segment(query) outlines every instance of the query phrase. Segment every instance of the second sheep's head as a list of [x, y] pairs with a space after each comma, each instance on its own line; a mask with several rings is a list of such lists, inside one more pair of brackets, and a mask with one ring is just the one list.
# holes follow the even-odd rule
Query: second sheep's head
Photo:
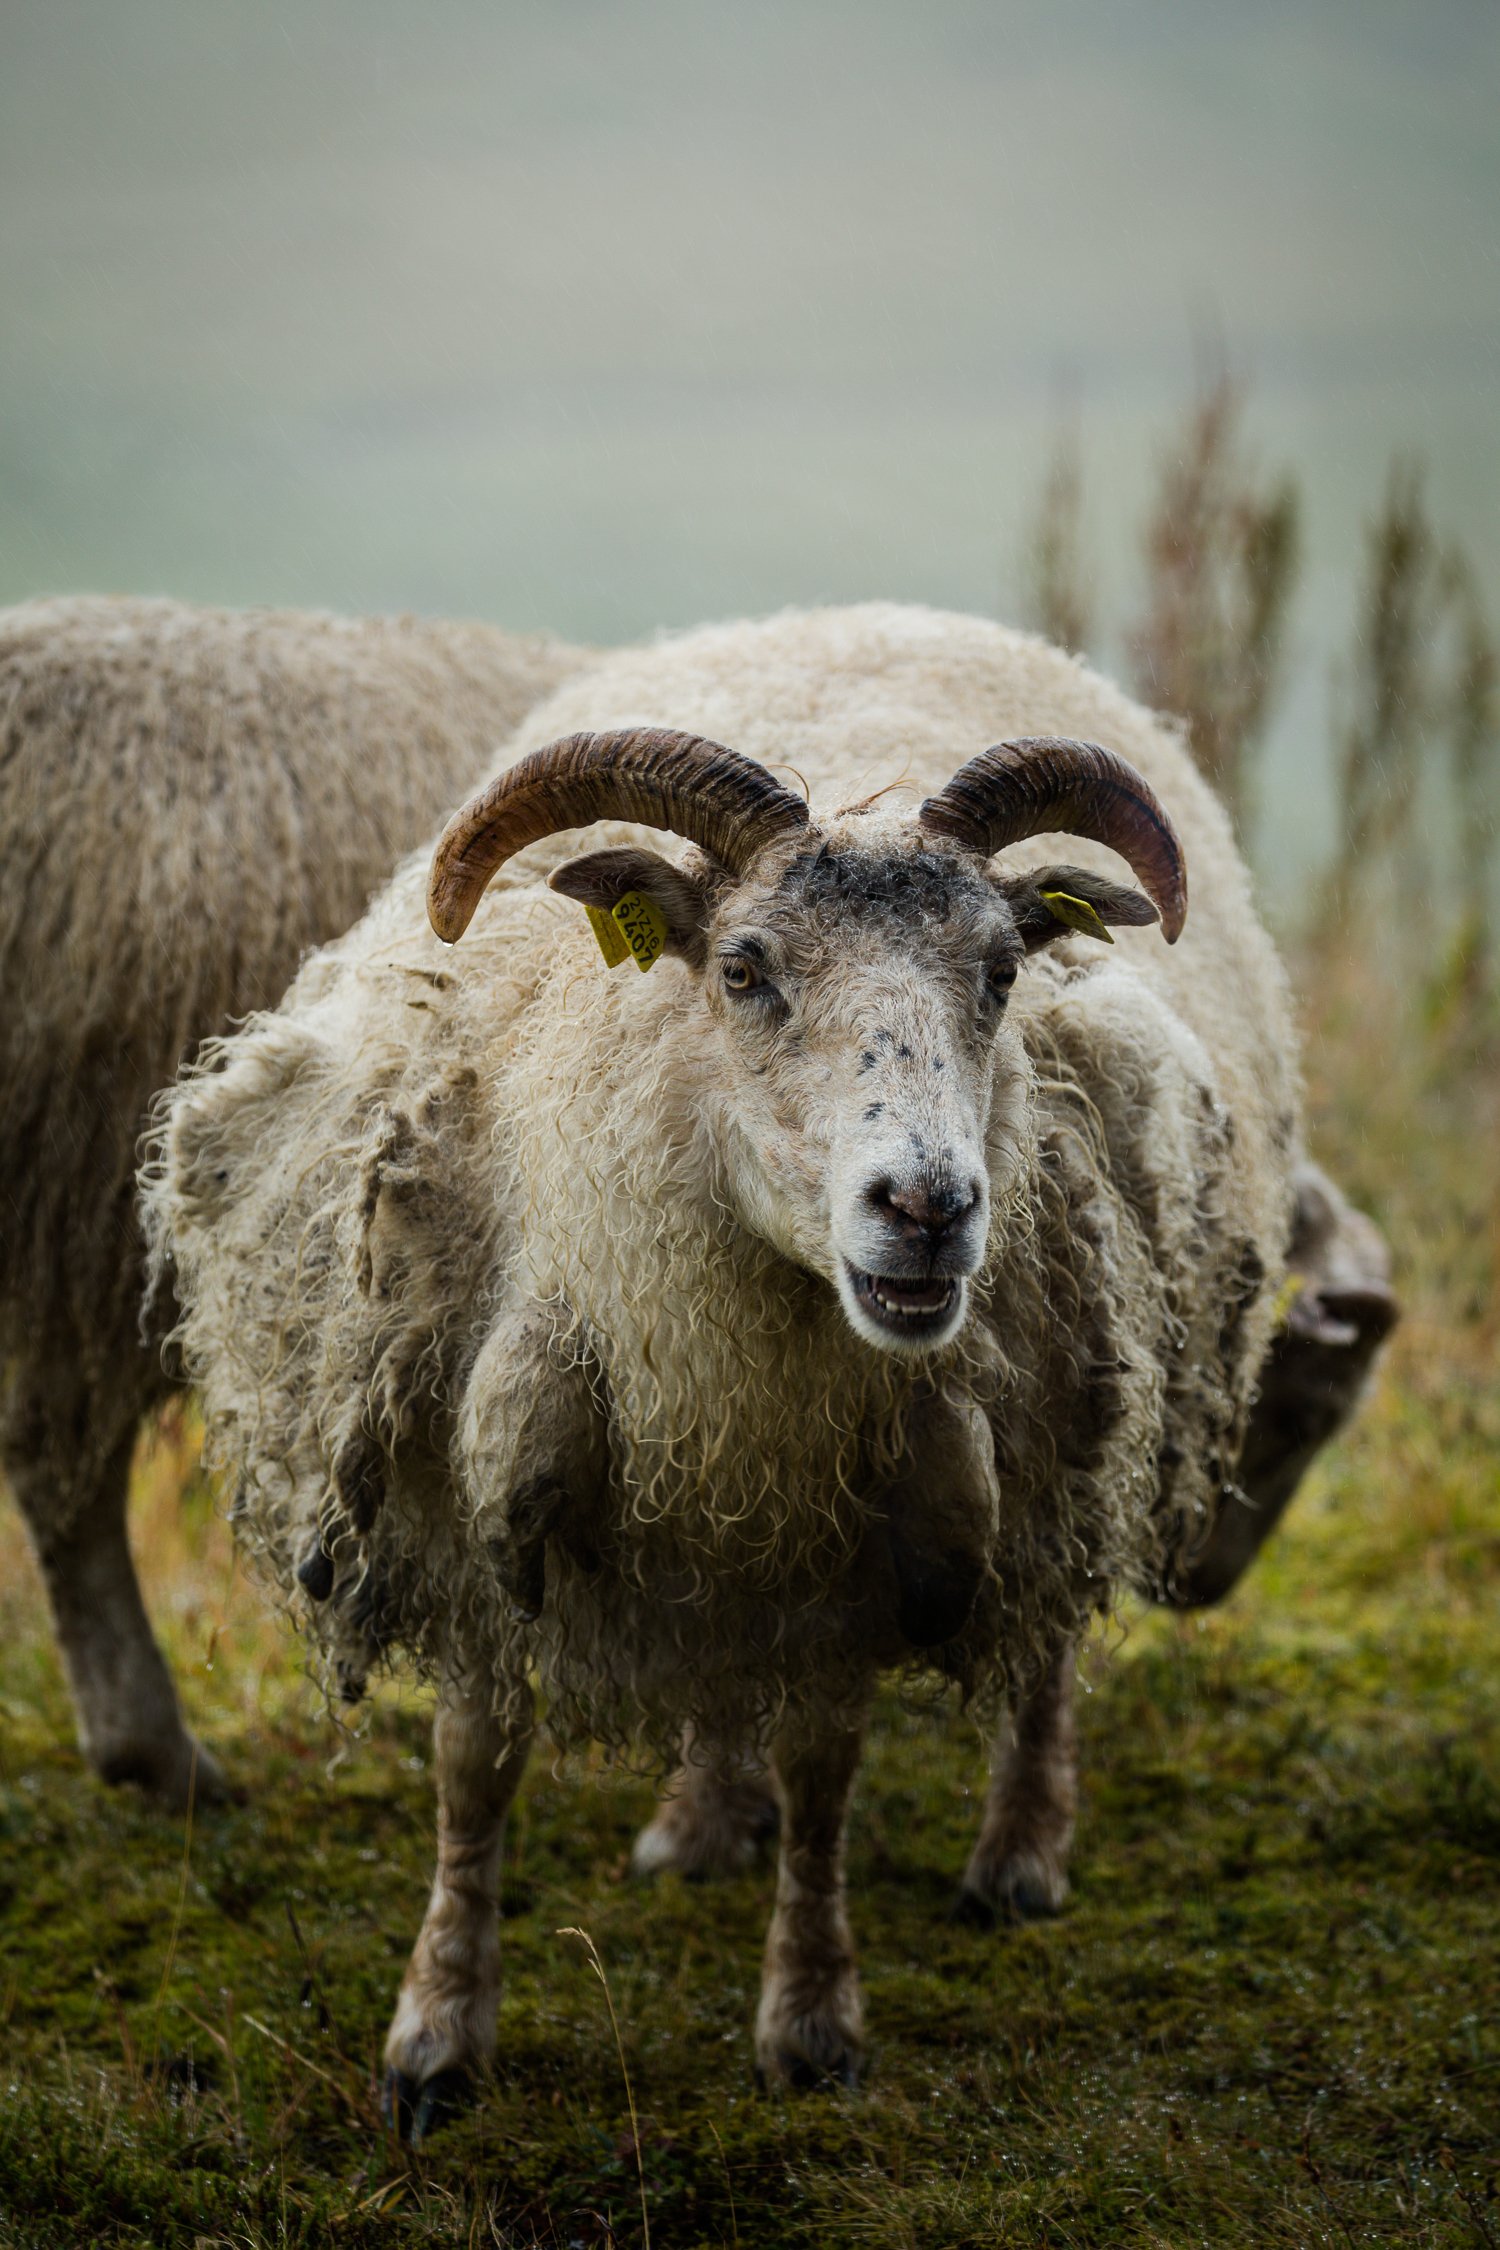
[[[704, 1039], [715, 1044], [716, 1132], [741, 1224], [832, 1285], [856, 1334], [880, 1349], [917, 1354], [948, 1342], [964, 1324], [970, 1280], [985, 1260], [992, 1180], [1024, 1143], [1028, 1069], [1005, 1017], [1009, 994], [1026, 956], [1077, 928], [1107, 939], [1110, 924], [1160, 923], [1171, 943], [1186, 915], [1186, 876], [1175, 832], [1149, 785], [1126, 761], [1098, 745], [1050, 739], [1006, 742], [979, 753], [913, 813], [886, 811], [876, 799], [820, 821], [760, 763], [702, 737], [651, 726], [569, 736], [527, 755], [454, 815], [436, 849], [427, 901], [433, 930], [450, 944], [461, 938], [489, 881], [512, 855], [552, 833], [610, 819], [671, 831], [699, 848], [684, 864], [631, 844], [590, 852], [554, 869], [550, 886], [604, 917], [624, 899], [638, 903], [658, 943], [695, 978]], [[1149, 896], [1071, 865], [999, 875], [988, 864], [1004, 846], [1056, 831], [1094, 838], [1126, 858]]]

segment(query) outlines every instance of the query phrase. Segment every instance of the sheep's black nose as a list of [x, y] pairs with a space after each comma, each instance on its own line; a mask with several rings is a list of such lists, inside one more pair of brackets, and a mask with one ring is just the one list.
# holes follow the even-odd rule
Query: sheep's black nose
[[935, 1240], [970, 1217], [980, 1199], [981, 1187], [976, 1180], [961, 1185], [948, 1180], [921, 1180], [900, 1183], [888, 1179], [875, 1182], [867, 1191], [868, 1200], [883, 1220], [909, 1235], [914, 1231]]

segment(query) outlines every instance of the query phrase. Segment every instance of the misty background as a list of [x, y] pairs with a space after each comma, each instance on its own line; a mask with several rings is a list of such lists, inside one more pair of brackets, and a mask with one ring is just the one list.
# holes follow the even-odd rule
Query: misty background
[[1397, 450], [1425, 462], [1431, 513], [1500, 588], [1499, 12], [1486, 0], [1193, 1], [891, 0], [639, 0], [472, 1], [264, 0], [12, 0], [0, 13], [0, 601], [57, 591], [165, 592], [200, 600], [464, 614], [601, 641], [784, 604], [894, 595], [1014, 618], [1021, 611], [1021, 549], [1060, 421], [1079, 431], [1108, 665], [1129, 622], [1145, 501], [1193, 386], [1195, 347], [1211, 339], [1249, 383], [1249, 438], [1266, 473], [1294, 469], [1303, 485], [1305, 564], [1265, 779], [1257, 857], [1272, 897], [1296, 888], [1330, 843], [1329, 685], [1353, 629], [1362, 535]]

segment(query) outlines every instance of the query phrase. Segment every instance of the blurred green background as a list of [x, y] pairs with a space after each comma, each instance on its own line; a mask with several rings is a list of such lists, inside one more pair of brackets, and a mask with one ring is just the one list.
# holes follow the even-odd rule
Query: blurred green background
[[165, 591], [200, 599], [469, 613], [608, 641], [703, 617], [879, 593], [1016, 615], [1024, 527], [1060, 419], [1079, 428], [1104, 612], [1136, 580], [1140, 515], [1208, 338], [1248, 380], [1256, 454], [1302, 482], [1306, 560], [1264, 784], [1260, 860], [1274, 892], [1313, 864], [1330, 839], [1328, 679], [1352, 631], [1360, 533], [1398, 447], [1425, 461], [1433, 514], [1500, 581], [1499, 13], [1490, 0], [1194, 0], [923, 0], [554, 2], [394, 0], [12, 0], [0, 50], [0, 600], [55, 590]]

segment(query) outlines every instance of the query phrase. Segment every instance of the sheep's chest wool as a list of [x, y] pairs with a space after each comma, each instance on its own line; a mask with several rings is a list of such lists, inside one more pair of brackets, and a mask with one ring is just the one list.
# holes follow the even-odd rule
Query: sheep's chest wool
[[[178, 1230], [188, 1344], [221, 1448], [240, 1476], [242, 1524], [300, 1604], [297, 1569], [350, 1477], [364, 1478], [359, 1538], [338, 1525], [340, 1600], [304, 1605], [352, 1690], [374, 1657], [401, 1650], [439, 1664], [448, 1633], [502, 1676], [529, 1652], [551, 1680], [556, 1723], [663, 1744], [681, 1723], [758, 1729], [785, 1694], [836, 1694], [867, 1667], [869, 1646], [954, 1673], [970, 1691], [1012, 1689], [1058, 1632], [1161, 1573], [1174, 1537], [1202, 1519], [1232, 1454], [1264, 1328], [1245, 1272], [1279, 1266], [1285, 1196], [1248, 1208], [1239, 1182], [1255, 1151], [1228, 1149], [1218, 1072], [1138, 933], [1125, 963], [1070, 935], [1031, 966], [1013, 1004], [1030, 1103], [1020, 1147], [995, 1151], [996, 1196], [974, 1315], [956, 1341], [920, 1363], [873, 1348], [851, 1332], [825, 1279], [746, 1227], [735, 1197], [734, 1091], [693, 1017], [695, 971], [680, 959], [608, 973], [579, 914], [539, 886], [561, 849], [538, 844], [511, 865], [465, 944], [448, 954], [424, 930], [414, 868], [350, 938], [310, 963], [283, 1010], [225, 1046], [225, 1070], [190, 1085], [174, 1128], [180, 1205], [194, 1208], [198, 1137], [229, 1149], [214, 1227]], [[591, 1388], [608, 1429], [608, 1462], [590, 1524], [574, 1508], [556, 1525], [539, 1618], [518, 1634], [493, 1580], [488, 1525], [504, 1511], [521, 1436], [514, 1430], [477, 1475], [454, 1452], [465, 1390], [500, 1308], [519, 1296], [545, 1312], [548, 1360]], [[882, 1605], [870, 1529], [902, 1456], [964, 1528], [984, 1588], [963, 1629], [933, 1649], [905, 1649]], [[906, 683], [926, 619], [881, 612], [847, 691], [862, 760], [879, 744], [858, 721], [889, 670]], [[994, 1460], [970, 1474], [946, 1417], [923, 1435], [924, 1400], [933, 1387], [989, 1422]], [[707, 634], [634, 659], [683, 678], [678, 698], [696, 719], [715, 651]], [[1050, 653], [964, 623], [1005, 661], [1058, 667], [1075, 695], [1088, 677]], [[836, 679], [821, 695], [829, 732], [838, 723]], [[984, 704], [983, 682], [968, 677], [956, 701]], [[1189, 798], [1203, 791], [1166, 737]], [[1239, 1300], [1243, 1336], [1219, 1334]], [[807, 719], [788, 729], [807, 759]]]
[[[842, 1913], [837, 1834], [873, 1674], [894, 1666], [1018, 1708], [1016, 1758], [997, 1783], [967, 1882], [975, 1899], [1058, 1903], [1073, 1819], [1068, 1685], [1076, 1636], [1127, 1589], [1157, 1592], [1219, 1509], [1238, 1462], [1285, 1264], [1298, 1136], [1295, 1052], [1282, 981], [1221, 813], [1171, 732], [1058, 651], [977, 621], [879, 605], [705, 630], [611, 658], [527, 723], [492, 783], [448, 825], [432, 866], [405, 869], [350, 936], [310, 961], [277, 1013], [254, 1019], [183, 1082], [164, 1120], [147, 1213], [184, 1305], [181, 1336], [246, 1538], [300, 1611], [351, 1697], [375, 1662], [412, 1659], [439, 1677], [454, 1789], [513, 1789], [537, 1679], [552, 1727], [669, 1763], [685, 1728], [699, 1751], [642, 1848], [642, 1864], [731, 1864], [740, 1838], [717, 1783], [775, 1747], [787, 1842], [758, 2040], [765, 2069], [842, 2068], [857, 2048], [857, 1991]], [[434, 2031], [445, 1895], [441, 1876], [388, 2049], [398, 2082], [427, 2082], [446, 2043], [471, 2060], [494, 2035]], [[606, 968], [590, 929], [621, 900], [647, 899], [660, 958]], [[804, 1846], [829, 1873], [810, 1923]]]
[[[669, 1747], [684, 1722], [721, 1738], [764, 1728], [783, 1696], [856, 1694], [875, 1641], [888, 1661], [941, 1670], [987, 1698], [1014, 1689], [1061, 1629], [1072, 1630], [1127, 1579], [1146, 1584], [1162, 1566], [1162, 1530], [1147, 1479], [1164, 1405], [1159, 1356], [1168, 1282], [1124, 1208], [1096, 1127], [1037, 1016], [1053, 1071], [1048, 1160], [998, 1219], [973, 1330], [920, 1369], [852, 1339], [827, 1286], [739, 1226], [720, 1175], [726, 1155], [703, 1128], [713, 1090], [693, 1081], [694, 1055], [671, 1037], [672, 999], [601, 982], [584, 953], [562, 1008], [538, 1005], [517, 1049], [527, 1100], [511, 1126], [528, 1208], [518, 1286], [559, 1310], [556, 1350], [580, 1354], [608, 1414], [609, 1501], [578, 1541], [564, 1537], [539, 1639], [554, 1718], [625, 1744], [642, 1732]], [[935, 1646], [910, 1646], [900, 1633], [880, 1538], [902, 1470], [920, 1483], [943, 1530], [981, 1563], [985, 1593], [960, 1632]], [[994, 1467], [970, 1463], [965, 1408], [1001, 1430]], [[1127, 1281], [1134, 1301], [1127, 1358], [1117, 1305]], [[571, 1065], [580, 1048], [608, 1059], [582, 1079]], [[1074, 1476], [1060, 1488], [1052, 1472], [1058, 1452], [1072, 1456]], [[1062, 1300], [1074, 1309], [1065, 1338], [1049, 1315]], [[934, 1421], [927, 1397], [936, 1384], [951, 1410]], [[498, 1461], [490, 1469], [497, 1499], [508, 1480]]]

